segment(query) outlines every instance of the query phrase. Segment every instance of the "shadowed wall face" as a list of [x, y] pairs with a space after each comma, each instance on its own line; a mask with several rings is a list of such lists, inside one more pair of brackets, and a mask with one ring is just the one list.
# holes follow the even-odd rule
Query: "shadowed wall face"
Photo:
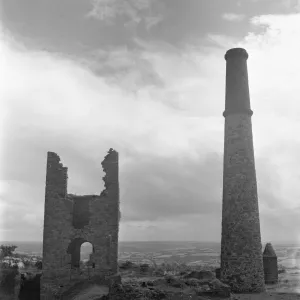
[[263, 263], [264, 267], [265, 283], [268, 284], [274, 284], [278, 282], [278, 265], [277, 256], [271, 243], [267, 243], [263, 253]]
[[90, 201], [89, 197], [77, 197], [73, 199], [73, 224], [74, 228], [78, 229], [82, 229], [85, 226], [89, 224], [90, 211], [89, 210], [90, 205]]
[[226, 103], [224, 115], [225, 119], [224, 158], [223, 171], [223, 196], [222, 219], [221, 258], [221, 279], [225, 282], [229, 284], [234, 292], [259, 292], [264, 291], [264, 279], [258, 203], [256, 178], [253, 145], [250, 102], [246, 61], [248, 57], [247, 52], [243, 49], [230, 49], [225, 56], [227, 61], [226, 84]]

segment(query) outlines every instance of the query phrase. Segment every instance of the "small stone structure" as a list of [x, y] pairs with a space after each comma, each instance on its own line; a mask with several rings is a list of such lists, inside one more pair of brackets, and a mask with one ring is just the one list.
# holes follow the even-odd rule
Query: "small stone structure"
[[264, 250], [263, 255], [264, 276], [265, 280], [265, 284], [274, 284], [278, 282], [278, 263], [276, 254], [271, 243], [267, 243]]
[[221, 268], [216, 268], [215, 270], [216, 278], [219, 279], [221, 278]]
[[[59, 294], [72, 285], [88, 278], [100, 283], [108, 276], [115, 276], [118, 272], [118, 243], [119, 221], [120, 214], [119, 207], [119, 186], [118, 153], [111, 148], [102, 163], [103, 170], [106, 174], [103, 178], [105, 184], [105, 188], [100, 195], [88, 195], [80, 196], [67, 193], [67, 168], [63, 166], [58, 155], [53, 152], [48, 152], [46, 181], [44, 223], [43, 242], [43, 267], [41, 281], [41, 300], [52, 299], [54, 293]], [[90, 257], [92, 267], [86, 272], [80, 268], [79, 264], [80, 258], [80, 247], [85, 242], [90, 242], [93, 246], [93, 252]]]
[[250, 106], [250, 98], [249, 93], [247, 64], [248, 54], [245, 49], [239, 48], [234, 48], [227, 51], [225, 56], [226, 64], [226, 98], [225, 110], [223, 114], [225, 118], [224, 155], [223, 176], [223, 195], [222, 218], [221, 255], [221, 280], [231, 286], [233, 292], [238, 293], [257, 293], [265, 291], [260, 226], [256, 176], [253, 145], [251, 117], [253, 113]]

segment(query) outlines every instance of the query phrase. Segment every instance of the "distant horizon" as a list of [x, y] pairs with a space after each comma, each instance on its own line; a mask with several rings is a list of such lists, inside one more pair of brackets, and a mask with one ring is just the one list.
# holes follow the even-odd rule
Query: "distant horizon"
[[[128, 240], [122, 240], [118, 242], [121, 243], [168, 243], [208, 243], [221, 244], [221, 241], [208, 241], [192, 240], [188, 241], [180, 240], [160, 240], [154, 241], [140, 240], [136, 241]], [[270, 243], [275, 244], [294, 245], [299, 245], [300, 247], [300, 243], [289, 241], [262, 241], [262, 244]], [[13, 240], [15, 241], [0, 241], [0, 244], [7, 243], [43, 243], [43, 240], [38, 240], [26, 241], [18, 240], [20, 241]]]

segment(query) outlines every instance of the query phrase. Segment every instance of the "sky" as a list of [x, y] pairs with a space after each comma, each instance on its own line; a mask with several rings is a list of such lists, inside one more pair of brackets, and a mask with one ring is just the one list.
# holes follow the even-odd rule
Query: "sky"
[[121, 217], [120, 241], [153, 241], [166, 240], [221, 241], [222, 186], [225, 92], [225, 52], [232, 47], [244, 47], [249, 54], [248, 66], [251, 103], [254, 113], [252, 117], [262, 241], [267, 242], [300, 242], [300, 164], [299, 160], [300, 142], [299, 96], [300, 92], [300, 1], [295, 0], [65, 0], [0, 0], [1, 15], [0, 36], [0, 140], [1, 171], [0, 176], [0, 241], [42, 241], [47, 150], [56, 152], [69, 171], [68, 192], [79, 194], [100, 194], [103, 188], [101, 163], [110, 147], [119, 151]]

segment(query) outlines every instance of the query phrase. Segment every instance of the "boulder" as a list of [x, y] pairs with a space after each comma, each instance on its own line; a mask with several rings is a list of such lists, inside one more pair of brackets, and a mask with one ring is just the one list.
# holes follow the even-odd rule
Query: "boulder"
[[112, 300], [131, 300], [135, 299], [137, 300], [148, 299], [152, 299], [157, 300], [166, 299], [166, 293], [157, 289], [153, 288], [146, 288], [148, 287], [141, 288], [138, 286], [127, 284], [119, 285], [121, 284], [116, 284], [110, 292], [109, 295], [109, 299]]
[[216, 278], [214, 273], [210, 271], [202, 270], [198, 271], [192, 271], [184, 276], [184, 278], [193, 278], [201, 280], [211, 280]]
[[109, 284], [110, 287], [114, 285], [115, 284], [121, 284], [121, 279], [122, 281], [120, 273], [116, 273], [112, 275], [106, 277], [106, 280], [108, 280]]
[[184, 281], [186, 285], [192, 287], [196, 287], [200, 286], [202, 282], [195, 278], [186, 278]]
[[141, 281], [140, 284], [141, 287], [149, 287], [149, 286], [153, 287], [154, 285], [154, 281], [148, 280], [146, 281]]
[[171, 275], [166, 275], [165, 278], [166, 283], [170, 286], [178, 288], [182, 288], [186, 287], [186, 286], [185, 282], [181, 279], [175, 276]]
[[226, 297], [230, 297], [231, 290], [230, 286], [227, 285], [223, 283], [219, 280], [215, 278], [216, 279], [211, 280], [208, 284], [209, 287], [213, 294], [213, 295], [226, 298]]
[[148, 272], [150, 268], [149, 264], [141, 264], [140, 267], [140, 271], [143, 272]]
[[156, 278], [158, 279], [154, 279], [153, 282], [153, 286], [156, 286], [165, 284], [165, 279], [163, 278]]
[[134, 267], [134, 263], [130, 261], [127, 260], [127, 261], [120, 263], [119, 268], [125, 270], [130, 269]]
[[156, 276], [164, 276], [164, 270], [162, 268], [158, 268], [154, 270], [153, 275]]

